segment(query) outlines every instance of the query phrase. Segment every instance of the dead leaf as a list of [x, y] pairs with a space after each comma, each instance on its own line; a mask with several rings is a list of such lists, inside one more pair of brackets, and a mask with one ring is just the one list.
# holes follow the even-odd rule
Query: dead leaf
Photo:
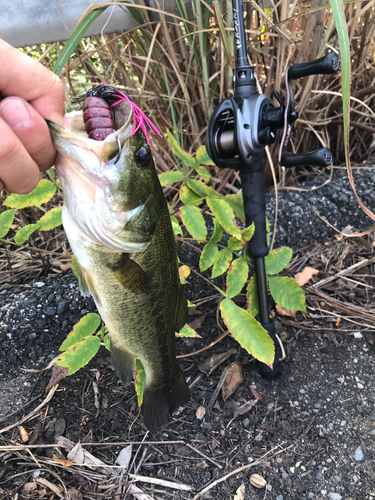
[[288, 310], [276, 304], [276, 310], [279, 315], [284, 316], [289, 316], [293, 317], [294, 320], [296, 320], [296, 311], [294, 311]]
[[338, 317], [336, 322], [335, 325], [337, 327], [338, 327], [341, 321], [341, 319], [342, 318]]
[[72, 488], [67, 491], [67, 500], [82, 500], [83, 498], [83, 497], [82, 493], [75, 488]]
[[242, 368], [240, 364], [234, 361], [229, 367], [222, 388], [222, 397], [225, 402], [235, 391], [238, 387], [244, 380], [242, 373]]
[[237, 350], [233, 349], [228, 350], [222, 353], [214, 354], [208, 358], [199, 365], [198, 364], [198, 369], [207, 375], [210, 375], [216, 368], [233, 354], [237, 354]]
[[50, 380], [46, 388], [46, 393], [48, 393], [51, 389], [53, 387], [57, 384], [67, 376], [70, 368], [54, 365], [53, 368]]
[[245, 486], [243, 482], [237, 490], [233, 500], [244, 500], [245, 496]]
[[72, 268], [72, 263], [70, 262], [67, 263], [59, 262], [59, 266], [62, 271], [64, 271]]
[[73, 461], [76, 464], [80, 465], [84, 463], [84, 451], [79, 441], [70, 451], [67, 456], [68, 459]]
[[152, 497], [146, 493], [134, 484], [130, 484], [128, 490], [127, 488], [127, 493], [131, 494], [135, 499], [140, 500], [153, 500], [153, 497]]
[[200, 406], [197, 410], [196, 413], [196, 417], [198, 420], [202, 420], [204, 417], [206, 412], [206, 408], [204, 406]]
[[337, 379], [341, 386], [343, 383], [344, 383], [345, 379], [344, 375], [341, 376], [337, 378]]
[[116, 460], [116, 464], [122, 466], [124, 470], [128, 470], [132, 455], [132, 444], [131, 444], [121, 450]]
[[27, 442], [29, 439], [29, 435], [28, 433], [23, 426], [19, 425], [18, 428], [20, 433], [21, 439], [23, 443]]
[[23, 490], [26, 493], [28, 493], [37, 489], [37, 484], [34, 482], [29, 482], [25, 484], [24, 483]]
[[257, 474], [252, 474], [250, 477], [250, 483], [255, 487], [260, 489], [265, 487], [267, 483], [266, 481], [261, 475]]
[[196, 330], [201, 326], [207, 315], [205, 314], [204, 314], [199, 317], [195, 319], [191, 322], [189, 322], [189, 326], [194, 330]]
[[54, 461], [59, 463], [65, 467], [69, 467], [69, 466], [73, 465], [73, 461], [68, 459], [69, 460], [63, 459], [61, 459], [56, 455], [54, 453], [53, 458]]
[[73, 255], [69, 253], [67, 249], [65, 247], [63, 251], [63, 256], [68, 259], [72, 259]]
[[239, 407], [234, 411], [234, 417], [245, 414], [247, 412], [257, 404], [257, 400], [255, 399], [256, 400], [252, 400], [245, 403]]
[[253, 395], [257, 400], [261, 400], [265, 402], [267, 402], [267, 401], [263, 394], [258, 391], [252, 386], [250, 386], [251, 391]]
[[319, 274], [319, 270], [306, 266], [301, 272], [296, 274], [293, 278], [298, 282], [300, 286], [304, 286], [312, 277], [312, 276], [317, 275]]
[[64, 496], [61, 488], [57, 486], [49, 481], [43, 478], [36, 478], [35, 481], [36, 483], [46, 487], [48, 488], [60, 498]]

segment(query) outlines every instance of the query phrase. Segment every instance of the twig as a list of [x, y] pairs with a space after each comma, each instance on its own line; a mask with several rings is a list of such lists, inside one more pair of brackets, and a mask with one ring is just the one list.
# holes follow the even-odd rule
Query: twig
[[215, 340], [208, 345], [198, 350], [188, 354], [184, 355], [177, 356], [177, 359], [185, 358], [188, 357], [193, 356], [202, 352], [210, 348], [220, 341], [231, 332], [228, 329], [227, 331], [223, 333]]
[[213, 406], [215, 403], [219, 393], [222, 387], [228, 372], [229, 367], [226, 367], [223, 371], [218, 383], [211, 397], [208, 406], [209, 413], [211, 411]]
[[178, 483], [170, 481], [162, 480], [163, 479], [154, 478], [132, 474], [129, 473], [128, 476], [136, 482], [137, 481], [153, 484], [179, 490], [182, 491], [191, 491], [193, 488], [190, 486], [186, 485], [182, 483]]
[[187, 447], [188, 447], [193, 450], [198, 454], [215, 465], [217, 467], [221, 469], [222, 469], [222, 465], [221, 465], [217, 462], [209, 457], [205, 454], [188, 443], [185, 443]]
[[0, 434], [4, 433], [13, 428], [33, 418], [39, 411], [42, 408], [51, 400], [58, 386], [58, 384], [57, 384], [53, 387], [52, 387], [47, 396], [39, 406], [34, 409], [31, 413], [23, 417], [20, 421], [10, 425], [2, 429], [0, 429]]
[[275, 335], [278, 341], [282, 354], [281, 358], [279, 358], [279, 361], [283, 361], [286, 357], [286, 355], [282, 342], [280, 338], [276, 333]]
[[238, 468], [224, 476], [214, 481], [202, 490], [195, 496], [194, 496], [192, 500], [196, 500], [202, 496], [208, 491], [219, 484], [220, 483], [226, 480], [230, 477], [250, 468], [255, 466], [264, 464], [263, 460], [259, 460]]

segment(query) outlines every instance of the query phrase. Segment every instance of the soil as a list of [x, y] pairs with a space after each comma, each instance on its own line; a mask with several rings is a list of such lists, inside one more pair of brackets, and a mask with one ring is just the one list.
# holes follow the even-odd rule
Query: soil
[[[328, 320], [318, 309], [327, 307], [327, 301], [308, 298], [309, 307], [307, 316], [299, 314], [295, 321], [283, 316], [275, 317], [276, 327], [285, 351], [281, 377], [273, 381], [261, 378], [255, 362], [230, 335], [203, 352], [178, 360], [191, 387], [191, 400], [185, 408], [175, 412], [169, 426], [157, 433], [147, 433], [138, 410], [133, 386], [122, 387], [113, 371], [108, 352], [103, 346], [98, 355], [82, 370], [62, 380], [47, 403], [45, 391], [52, 369], [34, 374], [23, 369], [42, 369], [53, 359], [66, 335], [82, 315], [95, 310], [92, 300], [81, 298], [74, 275], [68, 271], [38, 281], [0, 292], [0, 373], [2, 380], [0, 399], [0, 499], [49, 498], [92, 499], [187, 499], [210, 498], [224, 500], [234, 499], [305, 500], [372, 500], [375, 496], [375, 451], [374, 322], [343, 314], [341, 322]], [[202, 339], [177, 339], [177, 355], [186, 355], [207, 346], [221, 335], [224, 325], [217, 321], [217, 297], [213, 296], [211, 289], [192, 275], [186, 288], [188, 297], [197, 304], [189, 318], [189, 323], [194, 322]], [[224, 371], [235, 363], [241, 366], [244, 380], [225, 402], [221, 390], [214, 394]], [[80, 442], [85, 450], [104, 463], [88, 466], [91, 457], [85, 456], [85, 464], [68, 465], [57, 461], [66, 458], [70, 442], [74, 445]], [[200, 370], [201, 363], [225, 352], [228, 356], [208, 375]], [[128, 472], [115, 465], [121, 450], [133, 442]], [[317, 246], [296, 254], [306, 265], [316, 265]], [[337, 246], [337, 241], [326, 236], [320, 247]], [[369, 308], [373, 305], [373, 283], [366, 290]], [[255, 487], [253, 473], [265, 479], [262, 489]], [[192, 491], [171, 488], [171, 482], [190, 486]], [[138, 491], [127, 489], [134, 479], [130, 474], [136, 474]], [[29, 440], [23, 446], [20, 425], [27, 432]], [[60, 435], [71, 441], [53, 447]], [[196, 257], [190, 255], [187, 263], [193, 268], [197, 266]], [[239, 415], [235, 411], [249, 401], [248, 410]], [[359, 258], [373, 257], [372, 247]], [[34, 484], [34, 490], [25, 491], [25, 484]], [[155, 483], [156, 479], [170, 481], [169, 485]], [[345, 260], [342, 267], [347, 268], [353, 261]], [[188, 253], [182, 247], [181, 262]], [[374, 275], [372, 263], [368, 279]]]

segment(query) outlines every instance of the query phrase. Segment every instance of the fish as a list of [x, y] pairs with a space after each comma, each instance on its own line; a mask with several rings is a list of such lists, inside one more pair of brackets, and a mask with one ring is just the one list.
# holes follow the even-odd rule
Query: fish
[[179, 279], [177, 251], [168, 208], [156, 171], [142, 114], [130, 99], [123, 99], [115, 107], [113, 124], [116, 130], [102, 140], [89, 139], [81, 110], [67, 114], [71, 129], [65, 129], [50, 121], [47, 122], [57, 154], [55, 166], [62, 186], [64, 197], [62, 217], [64, 229], [77, 262], [77, 272], [80, 290], [85, 297], [91, 294], [102, 319], [109, 331], [112, 362], [116, 373], [125, 386], [132, 382], [137, 357], [145, 369], [146, 380], [143, 401], [141, 408], [146, 429], [156, 431], [167, 425], [174, 410], [187, 404], [190, 398], [190, 392], [183, 373], [176, 360], [175, 333], [180, 331], [187, 321], [187, 300]]

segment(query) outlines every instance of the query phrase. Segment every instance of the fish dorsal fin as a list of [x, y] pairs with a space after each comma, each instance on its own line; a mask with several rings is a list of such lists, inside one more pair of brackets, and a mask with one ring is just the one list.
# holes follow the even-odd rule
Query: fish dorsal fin
[[180, 285], [179, 297], [178, 302], [176, 318], [176, 322], [175, 331], [178, 332], [182, 329], [185, 324], [186, 324], [188, 316], [188, 309], [187, 300], [182, 286]]
[[134, 293], [138, 293], [142, 292], [146, 290], [148, 286], [148, 279], [145, 273], [139, 265], [126, 254], [124, 253], [121, 257], [119, 261], [114, 265], [110, 266], [116, 278], [120, 284], [128, 290]]

